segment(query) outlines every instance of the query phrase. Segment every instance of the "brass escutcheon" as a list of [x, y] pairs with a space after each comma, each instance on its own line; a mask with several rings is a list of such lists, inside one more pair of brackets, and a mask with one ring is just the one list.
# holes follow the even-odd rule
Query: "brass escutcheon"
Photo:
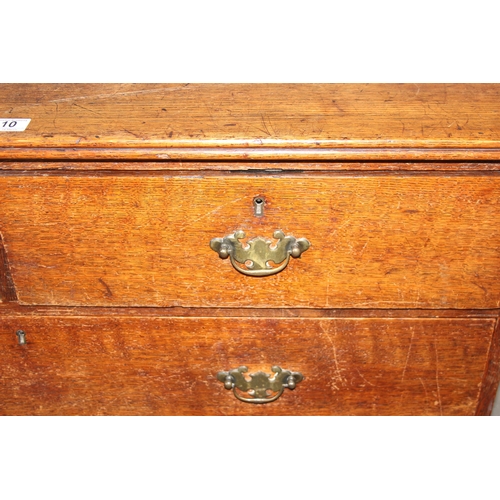
[[228, 390], [232, 389], [236, 398], [243, 402], [260, 404], [274, 401], [280, 397], [283, 393], [285, 388], [294, 389], [297, 383], [301, 382], [304, 378], [301, 373], [288, 370], [283, 370], [278, 366], [273, 366], [271, 369], [275, 375], [271, 376], [263, 372], [259, 372], [249, 375], [249, 381], [243, 374], [249, 370], [245, 365], [227, 372], [222, 371], [217, 374], [217, 379], [224, 383], [224, 387]]
[[[239, 240], [244, 239], [245, 235], [244, 231], [238, 230], [233, 234], [220, 238], [211, 239], [210, 246], [214, 251], [218, 253], [220, 258], [225, 259], [229, 257], [234, 268], [241, 273], [250, 276], [267, 276], [279, 273], [286, 267], [291, 257], [299, 258], [303, 252], [309, 248], [310, 244], [308, 240], [304, 238], [297, 239], [292, 236], [287, 236], [280, 230], [276, 230], [272, 236], [280, 241], [273, 246], [272, 240], [261, 237], [250, 239], [246, 245], [242, 244]], [[270, 263], [271, 261], [278, 266], [273, 267]]]

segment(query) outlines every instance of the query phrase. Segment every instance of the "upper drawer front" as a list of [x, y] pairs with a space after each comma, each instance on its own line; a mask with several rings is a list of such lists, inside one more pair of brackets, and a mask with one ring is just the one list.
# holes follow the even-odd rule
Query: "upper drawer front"
[[[209, 175], [201, 177], [154, 175], [95, 175], [0, 176], [0, 227], [13, 281], [20, 302], [26, 304], [125, 306], [153, 306], [369, 308], [494, 308], [500, 306], [500, 176], [460, 176], [374, 175], [358, 176], [296, 175], [291, 176]], [[211, 241], [244, 229], [248, 237], [271, 237], [277, 228], [297, 238], [307, 238], [312, 246], [298, 259], [292, 259], [285, 270], [271, 277], [248, 277], [236, 271], [228, 260], [221, 260], [209, 245]], [[264, 215], [256, 218], [252, 199], [257, 196], [265, 198]]]

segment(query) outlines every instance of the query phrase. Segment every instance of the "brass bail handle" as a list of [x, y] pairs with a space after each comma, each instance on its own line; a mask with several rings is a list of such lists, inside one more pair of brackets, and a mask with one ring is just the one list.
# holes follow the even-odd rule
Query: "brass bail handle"
[[[290, 235], [286, 236], [282, 230], [276, 230], [272, 236], [279, 241], [275, 246], [269, 238], [257, 237], [250, 240], [245, 246], [238, 240], [245, 239], [245, 231], [239, 230], [233, 234], [220, 238], [211, 239], [210, 246], [214, 251], [218, 253], [221, 259], [226, 259], [229, 257], [234, 268], [241, 273], [248, 276], [256, 276], [260, 277], [276, 274], [282, 271], [288, 264], [290, 257], [297, 258], [310, 247], [310, 242], [304, 238], [296, 238]], [[272, 266], [269, 262], [273, 262], [276, 266]]]
[[293, 372], [289, 370], [284, 370], [278, 366], [274, 366], [270, 369], [274, 374], [274, 376], [261, 372], [250, 374], [248, 380], [244, 375], [249, 369], [245, 366], [240, 367], [226, 372], [222, 371], [217, 374], [217, 379], [224, 383], [224, 387], [228, 390], [232, 390], [236, 398], [243, 402], [249, 403], [260, 404], [273, 402], [281, 396], [286, 388], [293, 390], [297, 383], [301, 382], [304, 378], [300, 372]]

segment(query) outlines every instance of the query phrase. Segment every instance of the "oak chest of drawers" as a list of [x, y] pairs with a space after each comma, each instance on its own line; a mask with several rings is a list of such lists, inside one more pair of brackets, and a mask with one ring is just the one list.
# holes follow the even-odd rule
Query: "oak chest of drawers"
[[500, 85], [37, 85], [0, 85], [0, 415], [467, 415], [490, 414], [499, 378], [500, 246]]

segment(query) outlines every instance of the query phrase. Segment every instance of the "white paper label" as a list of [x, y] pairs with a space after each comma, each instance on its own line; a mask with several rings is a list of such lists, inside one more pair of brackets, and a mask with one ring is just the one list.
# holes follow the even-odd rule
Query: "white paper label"
[[20, 132], [24, 131], [27, 127], [31, 120], [32, 119], [20, 118], [0, 118], [0, 132]]

